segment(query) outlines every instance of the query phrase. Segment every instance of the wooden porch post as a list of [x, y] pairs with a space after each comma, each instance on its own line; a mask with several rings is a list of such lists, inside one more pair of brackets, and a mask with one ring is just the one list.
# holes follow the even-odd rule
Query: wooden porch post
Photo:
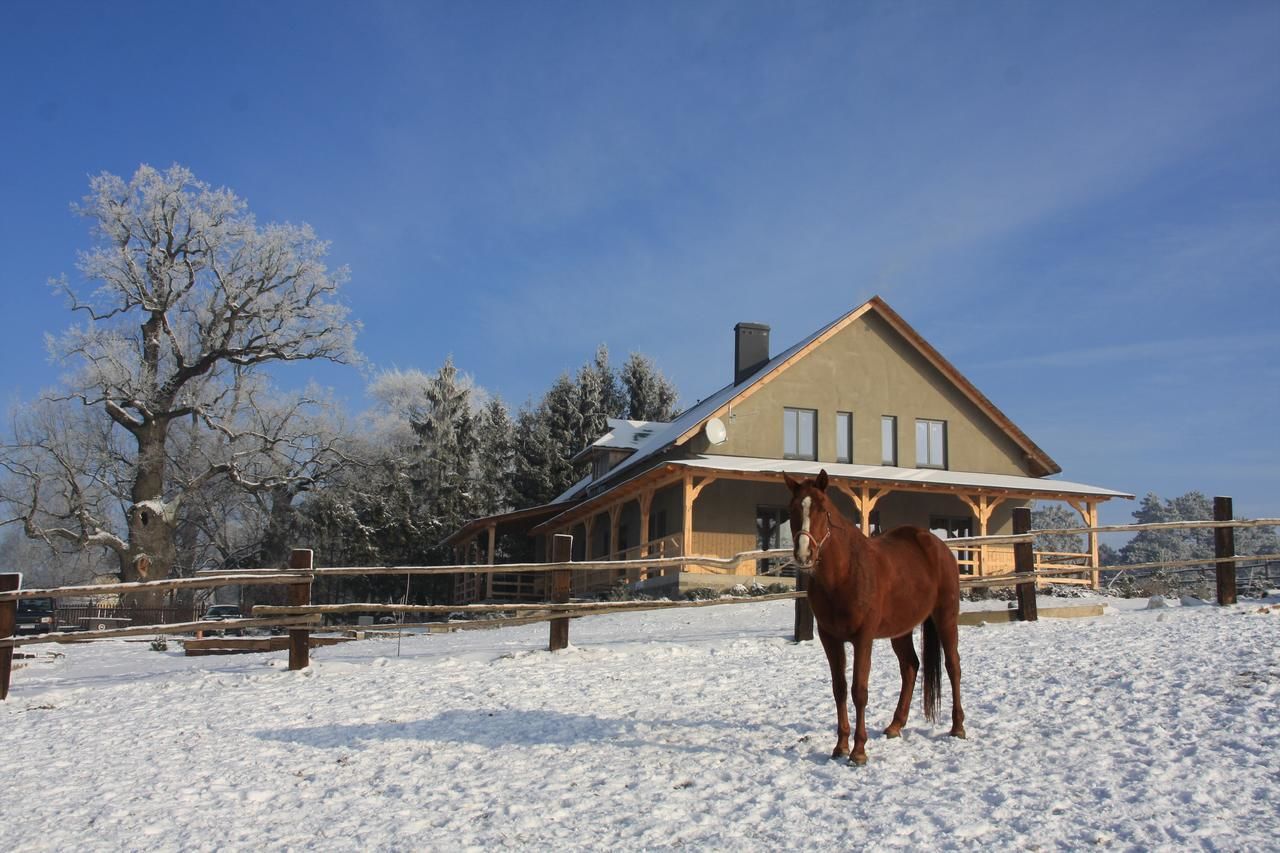
[[619, 551], [620, 516], [622, 507], [622, 503], [616, 503], [608, 509], [610, 523], [608, 553], [614, 555], [616, 559]]
[[[989, 536], [989, 520], [995, 509], [1005, 499], [983, 494], [978, 494], [975, 499], [965, 495], [959, 496], [972, 510], [978, 523], [978, 536]], [[979, 545], [975, 567], [975, 576], [981, 577], [985, 576], [988, 560], [988, 545]]]
[[[496, 556], [496, 524], [489, 524], [488, 529], [487, 558], [487, 564], [491, 566], [494, 565]], [[494, 574], [491, 572], [484, 575], [484, 594], [483, 599], [488, 600], [492, 598], [492, 586]]]
[[703, 490], [718, 479], [714, 476], [706, 476], [694, 486], [692, 473], [686, 473], [684, 483], [684, 525], [683, 529], [684, 541], [682, 553], [686, 557], [694, 554], [693, 543], [694, 530], [693, 523], [693, 515], [694, 503]]
[[[643, 492], [638, 496], [640, 519], [640, 533], [639, 538], [641, 559], [649, 556], [649, 531], [651, 507], [654, 496], [654, 490], [650, 489]], [[638, 582], [641, 578], [641, 570], [634, 569], [628, 579], [632, 582]]]
[[[1099, 537], [1096, 531], [1092, 530], [1088, 535], [1088, 544], [1090, 555], [1090, 563], [1093, 568], [1091, 575], [1091, 587], [1096, 590], [1100, 587], [1100, 570]], [[1095, 528], [1099, 526], [1098, 517], [1098, 501], [1091, 501], [1087, 504], [1089, 513], [1087, 523], [1090, 528]]]
[[683, 512], [681, 553], [686, 556], [692, 554], [692, 539], [693, 535], [692, 520], [693, 497], [692, 490], [692, 474], [686, 471], [683, 478]]
[[[1092, 530], [1087, 535], [1087, 547], [1089, 553], [1091, 588], [1096, 589], [1100, 588], [1100, 571], [1099, 541], [1097, 532]], [[1096, 528], [1098, 524], [1098, 502], [1086, 500], [1082, 503], [1074, 500], [1065, 501], [1080, 515], [1085, 526], [1089, 528]]]

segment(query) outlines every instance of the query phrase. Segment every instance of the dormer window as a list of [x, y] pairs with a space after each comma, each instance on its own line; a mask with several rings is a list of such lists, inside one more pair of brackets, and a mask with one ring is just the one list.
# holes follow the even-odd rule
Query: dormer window
[[783, 452], [784, 458], [816, 460], [817, 434], [817, 410], [806, 409], [784, 408], [784, 445]]

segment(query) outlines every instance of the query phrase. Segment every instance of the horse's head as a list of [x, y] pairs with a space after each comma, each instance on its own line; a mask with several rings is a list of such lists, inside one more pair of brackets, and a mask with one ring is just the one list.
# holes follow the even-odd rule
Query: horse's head
[[828, 474], [823, 468], [816, 478], [800, 480], [784, 474], [784, 481], [793, 494], [789, 506], [790, 523], [794, 548], [793, 554], [795, 563], [801, 567], [810, 568], [817, 559], [822, 545], [830, 534], [831, 516], [826, 490], [828, 485]]

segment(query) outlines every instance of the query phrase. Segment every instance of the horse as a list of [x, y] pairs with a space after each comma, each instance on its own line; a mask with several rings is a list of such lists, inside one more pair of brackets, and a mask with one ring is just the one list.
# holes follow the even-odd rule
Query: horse
[[[899, 662], [902, 684], [896, 711], [884, 734], [888, 738], [898, 737], [905, 726], [920, 663], [913, 646], [912, 631], [923, 624], [923, 713], [930, 722], [937, 722], [941, 660], [944, 655], [952, 696], [952, 737], [966, 738], [960, 695], [960, 665], [958, 647], [959, 575], [956, 559], [948, 547], [928, 530], [904, 525], [870, 539], [839, 511], [827, 494], [828, 476], [824, 468], [815, 478], [802, 480], [783, 475], [792, 495], [789, 508], [795, 563], [799, 570], [809, 572], [807, 595], [829, 665], [837, 711], [837, 739], [831, 758], [849, 757], [850, 764], [861, 765], [867, 763], [865, 714], [873, 639], [890, 639]], [[850, 755], [845, 643], [851, 643], [854, 651], [852, 696], [856, 713], [853, 749]]]

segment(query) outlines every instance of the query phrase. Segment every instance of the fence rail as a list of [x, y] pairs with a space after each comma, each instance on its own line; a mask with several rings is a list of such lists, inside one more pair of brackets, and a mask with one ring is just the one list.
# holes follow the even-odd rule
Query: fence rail
[[[568, 619], [606, 613], [750, 603], [792, 599], [796, 601], [796, 640], [812, 639], [812, 615], [808, 609], [802, 571], [795, 592], [740, 598], [682, 601], [568, 602], [568, 583], [572, 572], [607, 570], [644, 572], [694, 566], [725, 575], [747, 562], [790, 558], [790, 549], [751, 550], [728, 557], [686, 555], [639, 559], [570, 561], [571, 537], [557, 535], [553, 562], [487, 565], [340, 567], [314, 568], [311, 550], [294, 550], [287, 570], [245, 570], [155, 581], [46, 588], [18, 589], [19, 574], [0, 574], [0, 699], [7, 697], [14, 648], [39, 643], [58, 643], [253, 627], [288, 627], [290, 640], [290, 670], [309, 665], [309, 631], [319, 628], [325, 615], [359, 613], [519, 613], [512, 621], [551, 621], [551, 649], [567, 646]], [[945, 543], [954, 550], [970, 550], [982, 546], [1014, 544], [1014, 571], [1001, 576], [961, 578], [964, 588], [1017, 586], [1019, 618], [1035, 620], [1035, 584], [1085, 572], [1161, 569], [1174, 570], [1211, 565], [1216, 566], [1219, 604], [1235, 602], [1236, 563], [1280, 560], [1280, 555], [1235, 556], [1233, 532], [1238, 528], [1280, 526], [1280, 519], [1237, 521], [1230, 518], [1230, 499], [1216, 498], [1215, 521], [1166, 523], [1030, 530], [1030, 511], [1022, 507], [1014, 510], [1014, 534], [950, 539]], [[194, 621], [104, 630], [15, 637], [17, 601], [28, 598], [152, 592], [189, 588], [208, 589], [236, 585], [284, 585], [288, 591], [288, 606], [255, 606], [253, 619]], [[518, 574], [533, 572], [545, 573], [550, 579], [551, 602], [534, 604], [447, 605], [311, 604], [311, 584], [316, 577], [355, 575]], [[1214, 529], [1215, 557], [1110, 567], [1037, 563], [1031, 546], [1037, 536], [1145, 531], [1170, 529]], [[1088, 558], [1084, 554], [1056, 553], [1044, 555], [1058, 560]]]

